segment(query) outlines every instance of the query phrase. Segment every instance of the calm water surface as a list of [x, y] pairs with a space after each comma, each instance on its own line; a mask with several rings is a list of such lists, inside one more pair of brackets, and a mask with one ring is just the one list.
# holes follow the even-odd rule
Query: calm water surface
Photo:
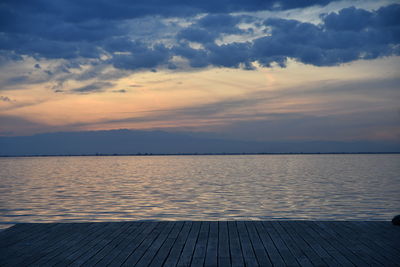
[[185, 156], [67, 157], [0, 158], [0, 223], [9, 224], [23, 222], [111, 221], [118, 220], [191, 220], [282, 219], [355, 220], [387, 220], [400, 213], [400, 155], [245, 155], [243, 156]]

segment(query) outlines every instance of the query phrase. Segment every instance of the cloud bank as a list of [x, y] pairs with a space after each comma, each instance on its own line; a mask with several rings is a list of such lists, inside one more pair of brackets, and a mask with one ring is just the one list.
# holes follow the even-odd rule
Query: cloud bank
[[[4, 61], [21, 60], [24, 55], [40, 60], [63, 59], [63, 70], [50, 71], [53, 78], [59, 73], [83, 64], [88, 64], [99, 69], [99, 65], [111, 66], [117, 69], [131, 71], [144, 70], [219, 67], [254, 69], [254, 63], [268, 68], [274, 64], [284, 67], [289, 58], [300, 62], [317, 66], [332, 66], [360, 59], [371, 59], [400, 54], [400, 4], [393, 4], [371, 11], [352, 7], [321, 15], [319, 24], [284, 18], [278, 18], [253, 16], [251, 12], [267, 10], [272, 11], [310, 7], [318, 4], [325, 5], [334, 1], [261, 1], [257, 0], [213, 1], [125, 1], [51, 1], [43, 0], [26, 3], [21, 1], [2, 1], [0, 8], [0, 59]], [[154, 20], [145, 25], [151, 32], [140, 34], [140, 24], [150, 17]], [[187, 62], [187, 65], [176, 63], [177, 58]], [[34, 69], [41, 70], [40, 65], [35, 65]], [[223, 41], [228, 36], [232, 37], [230, 41]], [[237, 13], [247, 11], [247, 15]]]

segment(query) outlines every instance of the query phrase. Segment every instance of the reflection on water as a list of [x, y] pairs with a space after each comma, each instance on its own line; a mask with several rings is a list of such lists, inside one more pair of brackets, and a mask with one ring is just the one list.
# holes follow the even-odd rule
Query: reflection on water
[[380, 219], [387, 220], [400, 211], [399, 187], [400, 155], [245, 155], [241, 156], [197, 156], [67, 157], [19, 158], [0, 158], [0, 223], [29, 222], [103, 221], [122, 220], [203, 220], [246, 219]]

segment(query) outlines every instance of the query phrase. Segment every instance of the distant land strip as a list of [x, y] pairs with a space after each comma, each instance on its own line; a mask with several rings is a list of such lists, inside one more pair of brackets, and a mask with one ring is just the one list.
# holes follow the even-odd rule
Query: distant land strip
[[375, 154], [400, 154], [400, 150], [399, 152], [297, 152], [289, 153], [291, 152], [275, 153], [269, 153], [265, 152], [255, 153], [209, 153], [132, 153], [128, 154], [108, 153], [83, 154], [38, 154], [16, 155], [0, 155], [0, 157], [4, 158], [15, 157], [72, 157], [107, 156], [218, 156], [222, 156], [224, 155], [229, 156], [252, 155], [338, 155]]

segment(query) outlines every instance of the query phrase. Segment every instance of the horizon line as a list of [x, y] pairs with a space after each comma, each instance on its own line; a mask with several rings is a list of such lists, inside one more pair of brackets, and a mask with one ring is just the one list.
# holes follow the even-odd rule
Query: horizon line
[[233, 155], [231, 156], [240, 155], [328, 155], [365, 154], [400, 154], [400, 150], [396, 152], [269, 152], [247, 153], [246, 152], [240, 153], [227, 153], [223, 152], [217, 153], [131, 153], [127, 154], [113, 153], [75, 154], [35, 154], [13, 155], [0, 155], [0, 158], [21, 157], [90, 157], [113, 156], [168, 156], [213, 156], [211, 155], [220, 156], [225, 156]]

